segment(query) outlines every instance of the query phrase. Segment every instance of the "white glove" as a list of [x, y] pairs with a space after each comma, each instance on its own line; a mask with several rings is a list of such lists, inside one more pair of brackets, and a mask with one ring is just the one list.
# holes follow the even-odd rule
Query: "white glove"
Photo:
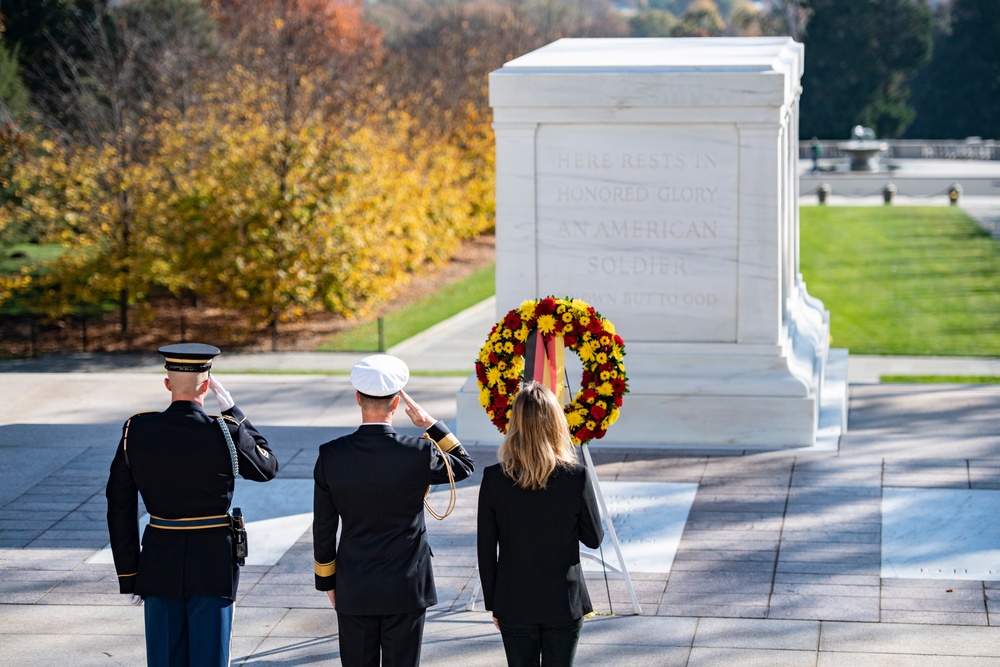
[[143, 602], [143, 598], [135, 594], [131, 594], [127, 604], [134, 606], [142, 606]]
[[235, 406], [235, 403], [231, 396], [214, 376], [210, 376], [210, 389], [214, 392], [221, 411], [225, 411]]

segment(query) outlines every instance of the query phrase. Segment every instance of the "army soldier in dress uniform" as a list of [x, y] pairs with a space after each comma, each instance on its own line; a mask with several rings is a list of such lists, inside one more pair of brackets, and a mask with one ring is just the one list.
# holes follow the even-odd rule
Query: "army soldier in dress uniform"
[[[235, 530], [229, 512], [237, 474], [248, 480], [264, 482], [274, 478], [279, 466], [265, 438], [254, 428], [209, 370], [220, 349], [205, 344], [180, 344], [161, 347], [167, 373], [165, 384], [173, 400], [165, 411], [136, 414], [126, 421], [111, 468], [107, 489], [109, 534], [121, 593], [130, 595], [132, 604], [145, 604], [147, 665], [151, 667], [224, 667], [229, 665], [233, 611], [239, 576], [234, 550]], [[151, 519], [140, 544], [136, 494], [140, 494]], [[211, 388], [217, 398], [222, 417], [209, 416], [204, 409], [204, 401]]]
[[[437, 603], [422, 503], [431, 484], [449, 483], [449, 468], [455, 481], [467, 478], [474, 470], [474, 462], [443, 422], [434, 420], [402, 390], [410, 374], [404, 362], [387, 354], [367, 357], [353, 367], [351, 377], [363, 422], [356, 432], [321, 445], [314, 473], [314, 516], [313, 529], [316, 589], [326, 591], [337, 612], [341, 660], [344, 667], [379, 667], [411, 667], [419, 664], [425, 609]], [[424, 438], [399, 434], [391, 427], [392, 415], [404, 401], [406, 414], [415, 425], [426, 430]], [[338, 544], [338, 526], [342, 533]]]

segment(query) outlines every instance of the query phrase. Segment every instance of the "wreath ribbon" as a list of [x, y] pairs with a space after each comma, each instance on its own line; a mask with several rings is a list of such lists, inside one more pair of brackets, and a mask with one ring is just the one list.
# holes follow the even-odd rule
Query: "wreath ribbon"
[[524, 382], [536, 381], [546, 386], [564, 403], [568, 400], [567, 396], [565, 350], [564, 338], [560, 333], [546, 340], [544, 336], [538, 335], [536, 330], [529, 335], [526, 351]]

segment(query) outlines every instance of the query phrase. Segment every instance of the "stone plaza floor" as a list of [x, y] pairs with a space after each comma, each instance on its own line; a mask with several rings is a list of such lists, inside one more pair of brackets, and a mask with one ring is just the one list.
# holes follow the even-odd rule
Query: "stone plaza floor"
[[[635, 614], [625, 581], [588, 562], [588, 583], [598, 614], [585, 622], [577, 665], [603, 667], [808, 666], [1000, 666], [1000, 385], [879, 383], [881, 374], [1000, 375], [1000, 359], [849, 357], [849, 427], [833, 451], [591, 447], [590, 452], [622, 542], [641, 613]], [[106, 554], [104, 485], [123, 419], [134, 412], [166, 407], [158, 355], [69, 355], [0, 363], [0, 665], [9, 667], [143, 665], [143, 611], [125, 604]], [[234, 398], [271, 442], [282, 467], [276, 480], [266, 485], [240, 484], [236, 501], [252, 511], [251, 563], [244, 569], [236, 613], [233, 665], [339, 665], [335, 612], [313, 587], [309, 503], [317, 445], [351, 430], [359, 418], [346, 372], [359, 356], [316, 353], [222, 355], [216, 371]], [[466, 443], [477, 462], [477, 475], [459, 484], [457, 510], [442, 523], [427, 518], [440, 603], [428, 612], [422, 664], [432, 667], [503, 666], [501, 639], [475, 596], [475, 513], [481, 469], [495, 461], [495, 448]], [[493, 320], [495, 308], [488, 301], [389, 351], [406, 359], [415, 372], [407, 391], [438, 419], [454, 419], [456, 393], [467, 377], [421, 375], [419, 371], [467, 370]], [[979, 209], [994, 217], [1000, 207], [992, 200]], [[617, 563], [606, 542], [603, 557], [613, 567]], [[439, 490], [430, 502], [444, 506]]]
[[[592, 570], [588, 582], [599, 615], [585, 622], [579, 665], [1000, 665], [998, 594], [1000, 515], [993, 510], [1000, 485], [1000, 387], [993, 385], [917, 385], [851, 381], [849, 429], [833, 452], [590, 448], [608, 496], [617, 483], [694, 488], [678, 540], [648, 572], [629, 567], [642, 614], [634, 615], [625, 582]], [[103, 489], [122, 419], [135, 410], [157, 408], [167, 397], [155, 368], [103, 370], [95, 357], [76, 373], [40, 372], [45, 366], [0, 365], [0, 442], [0, 664], [35, 667], [71, 659], [75, 666], [143, 664], [142, 613], [117, 594], [113, 566], [94, 557], [107, 545]], [[318, 444], [349, 430], [358, 417], [346, 376], [225, 374], [225, 357], [217, 365], [228, 389], [272, 443], [282, 465], [275, 489], [288, 505], [277, 507], [285, 543], [269, 563], [246, 566], [241, 584], [234, 643], [235, 665], [338, 665], [335, 614], [312, 585], [311, 535], [300, 514], [308, 511], [309, 482]], [[424, 665], [503, 665], [502, 645], [480, 603], [467, 610], [475, 588], [475, 508], [480, 473], [459, 485], [458, 510], [442, 523], [428, 519], [440, 604], [428, 612]], [[415, 377], [408, 390], [436, 417], [450, 419], [462, 377]], [[878, 365], [919, 369], [924, 360], [851, 358], [852, 376], [876, 377]], [[996, 360], [951, 360], [952, 364], [995, 373]], [[472, 445], [480, 469], [495, 461], [495, 449]], [[617, 564], [607, 548], [604, 560]]]

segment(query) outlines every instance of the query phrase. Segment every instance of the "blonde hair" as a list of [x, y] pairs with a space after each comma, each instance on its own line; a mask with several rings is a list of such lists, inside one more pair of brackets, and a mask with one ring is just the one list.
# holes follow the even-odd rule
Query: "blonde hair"
[[504, 473], [520, 487], [527, 489], [545, 489], [549, 479], [558, 467], [567, 466], [577, 461], [576, 453], [571, 441], [568, 427], [562, 407], [552, 392], [545, 386], [536, 382], [530, 382], [519, 392], [514, 401], [507, 433], [498, 450], [498, 457]]

